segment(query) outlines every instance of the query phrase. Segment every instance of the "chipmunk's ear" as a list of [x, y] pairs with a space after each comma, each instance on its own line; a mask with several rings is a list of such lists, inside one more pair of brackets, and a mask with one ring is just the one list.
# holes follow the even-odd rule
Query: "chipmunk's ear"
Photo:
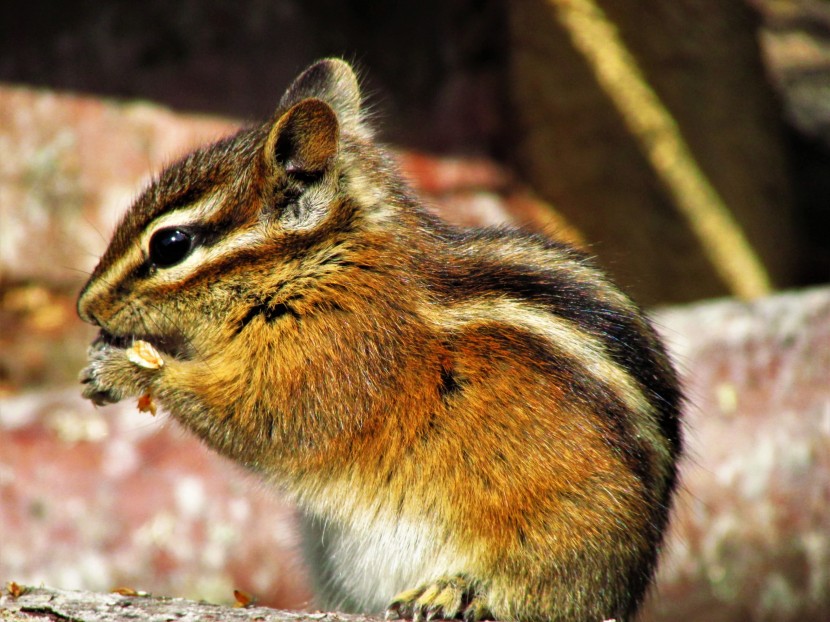
[[318, 99], [326, 103], [334, 110], [341, 125], [345, 131], [359, 133], [364, 129], [361, 123], [361, 95], [357, 77], [349, 64], [342, 60], [334, 58], [330, 58], [319, 61], [312, 65], [296, 78], [280, 100], [279, 109], [286, 110], [303, 100], [311, 98]]
[[289, 175], [305, 179], [323, 174], [331, 164], [337, 153], [339, 141], [339, 124], [336, 114], [328, 104], [316, 98], [302, 99], [277, 118], [270, 130], [266, 141], [264, 155], [266, 166], [272, 171], [282, 170]]

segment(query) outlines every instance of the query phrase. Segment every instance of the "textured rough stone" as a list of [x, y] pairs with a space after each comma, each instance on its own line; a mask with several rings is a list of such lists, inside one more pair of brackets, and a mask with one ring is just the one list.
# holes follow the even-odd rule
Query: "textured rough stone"
[[688, 452], [683, 469], [682, 489], [649, 620], [740, 620], [826, 620], [830, 605], [830, 515], [827, 511], [830, 485], [830, 288], [779, 295], [750, 305], [726, 300], [660, 312], [656, 319], [682, 371], [689, 398], [686, 426]]
[[0, 620], [15, 622], [30, 622], [44, 619], [69, 620], [76, 622], [119, 622], [126, 619], [142, 622], [157, 622], [161, 620], [176, 620], [180, 622], [201, 622], [217, 620], [230, 622], [379, 622], [381, 618], [368, 616], [327, 613], [307, 613], [292, 611], [282, 611], [256, 606], [240, 606], [229, 607], [178, 598], [163, 598], [144, 593], [134, 593], [128, 590], [105, 594], [86, 591], [71, 591], [27, 586], [15, 585], [0, 594]]

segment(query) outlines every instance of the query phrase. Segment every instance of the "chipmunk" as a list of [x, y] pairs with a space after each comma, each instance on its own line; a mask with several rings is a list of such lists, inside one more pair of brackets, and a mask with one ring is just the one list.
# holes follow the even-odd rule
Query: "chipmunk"
[[[462, 617], [466, 620], [567, 621], [630, 620], [650, 584], [669, 514], [681, 445], [681, 391], [663, 346], [641, 311], [582, 252], [546, 237], [505, 229], [459, 229], [426, 212], [403, 180], [389, 154], [372, 140], [354, 71], [342, 60], [326, 59], [306, 69], [285, 92], [272, 119], [192, 153], [163, 171], [127, 212], [77, 301], [80, 318], [101, 328], [81, 377], [85, 396], [98, 405], [149, 394], [180, 423], [214, 449], [271, 481], [295, 501], [306, 518], [305, 537], [322, 606], [417, 620]], [[158, 365], [137, 366], [124, 353], [136, 339], [150, 343], [162, 357]]]

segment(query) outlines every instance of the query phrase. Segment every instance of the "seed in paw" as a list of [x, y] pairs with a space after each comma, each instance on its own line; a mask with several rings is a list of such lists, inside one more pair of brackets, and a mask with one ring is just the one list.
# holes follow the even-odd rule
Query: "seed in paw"
[[149, 369], [158, 369], [163, 366], [164, 361], [156, 349], [148, 342], [141, 340], [136, 340], [131, 347], [126, 350], [127, 358], [133, 363], [139, 366]]

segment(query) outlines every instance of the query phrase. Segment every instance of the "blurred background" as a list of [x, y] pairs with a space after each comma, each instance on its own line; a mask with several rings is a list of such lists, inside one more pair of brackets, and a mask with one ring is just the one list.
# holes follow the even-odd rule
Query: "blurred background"
[[[434, 211], [459, 224], [516, 224], [561, 235], [589, 250], [639, 302], [651, 308], [673, 307], [657, 314], [693, 395], [688, 486], [669, 560], [647, 614], [653, 619], [758, 620], [825, 620], [830, 591], [830, 525], [823, 509], [830, 501], [830, 396], [826, 387], [830, 369], [830, 278], [830, 2], [823, 0], [430, 0], [392, 3], [322, 0], [6, 1], [0, 19], [0, 579], [103, 591], [122, 584], [162, 594], [228, 600], [238, 587], [277, 607], [303, 607], [309, 600], [290, 509], [164, 420], [138, 414], [131, 403], [97, 411], [79, 400], [75, 379], [92, 334], [74, 315], [74, 299], [119, 217], [155, 171], [181, 153], [270, 113], [290, 80], [313, 60], [334, 54], [357, 65], [379, 138], [394, 149], [404, 171]], [[702, 302], [733, 297], [746, 302]]]
[[[616, 276], [646, 304], [687, 301], [730, 293], [705, 258], [667, 190], [652, 170], [629, 126], [556, 10], [557, 1], [435, 0], [396, 3], [268, 0], [162, 2], [8, 1], [0, 29], [0, 80], [13, 84], [129, 101], [151, 101], [178, 111], [252, 121], [269, 115], [289, 80], [314, 59], [336, 54], [358, 66], [382, 141], [430, 154], [479, 156], [492, 159], [510, 169], [511, 180], [525, 185], [569, 220]], [[827, 195], [830, 104], [827, 97], [829, 19], [826, 1], [817, 0], [698, 0], [629, 2], [614, 0], [599, 3], [653, 91], [672, 116], [700, 169], [728, 206], [778, 288], [825, 282], [830, 278]]]

